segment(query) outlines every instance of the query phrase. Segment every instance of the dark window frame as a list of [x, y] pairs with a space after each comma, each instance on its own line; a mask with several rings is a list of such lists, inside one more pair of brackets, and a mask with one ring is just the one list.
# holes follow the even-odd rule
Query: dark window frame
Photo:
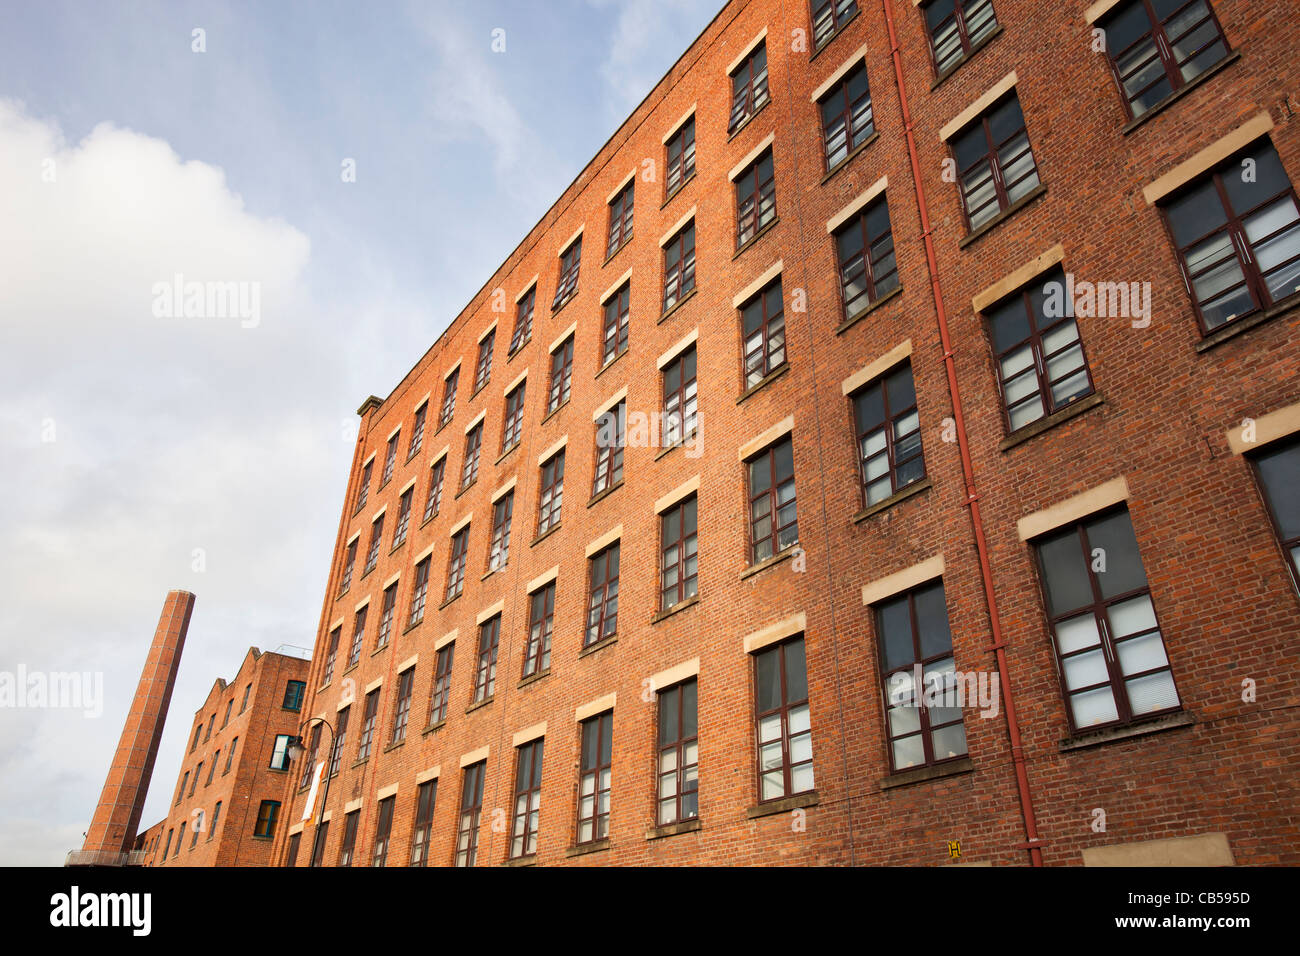
[[495, 340], [495, 327], [478, 342], [478, 354], [476, 364], [474, 391], [476, 393], [490, 383]]
[[[824, 172], [828, 173], [842, 165], [857, 148], [875, 135], [874, 108], [866, 65], [866, 59], [862, 59], [845, 73], [817, 102], [822, 134]], [[860, 75], [864, 91], [850, 100], [850, 88]], [[827, 110], [834, 107], [839, 100], [839, 111], [828, 115]]]
[[[661, 613], [698, 596], [698, 495], [692, 493], [664, 510], [660, 515], [660, 574], [659, 579], [660, 597], [659, 604]], [[675, 517], [677, 526], [676, 537], [669, 538], [670, 523]], [[670, 570], [674, 573], [674, 585], [665, 584]], [[691, 530], [687, 532], [688, 518]]]
[[[810, 9], [811, 34], [814, 42], [814, 51], [819, 50], [829, 42], [858, 11], [856, 0], [811, 0]], [[825, 28], [829, 23], [829, 29]]]
[[[937, 78], [945, 76], [953, 70], [971, 54], [976, 46], [992, 34], [998, 27], [996, 12], [993, 8], [990, 0], [954, 0], [952, 17], [947, 17], [932, 25], [930, 22], [929, 11], [933, 6], [933, 2], [928, 2], [922, 6], [922, 12], [925, 22], [927, 39], [931, 55], [931, 61]], [[959, 53], [954, 57], [947, 58], [941, 64], [936, 43], [936, 32], [950, 19], [954, 19], [959, 41], [957, 49]], [[986, 24], [987, 29], [973, 40], [968, 21], [967, 7], [977, 7], [982, 3], [986, 3], [993, 16], [991, 25]]]
[[[612, 797], [612, 731], [613, 709], [588, 717], [581, 722], [579, 736], [580, 746], [579, 785], [577, 791], [577, 820], [576, 845], [580, 846], [594, 843], [608, 837]], [[590, 812], [584, 810], [584, 802], [590, 797]], [[591, 784], [590, 792], [586, 792], [589, 779]], [[602, 812], [602, 795], [605, 799]], [[589, 829], [584, 837], [584, 827]]]
[[471, 703], [477, 705], [494, 697], [496, 673], [499, 653], [502, 615], [499, 612], [478, 625], [478, 640], [476, 652], [475, 672]]
[[457, 837], [453, 860], [456, 867], [473, 867], [476, 862], [483, 796], [486, 760], [469, 765], [462, 771], [462, 793], [458, 820]]
[[462, 492], [477, 480], [479, 469], [485, 420], [480, 420], [466, 432], [464, 459], [462, 469], [462, 477], [459, 491]]
[[[798, 546], [797, 502], [792, 434], [787, 434], [780, 439], [771, 443], [745, 460], [746, 474], [747, 523], [749, 531], [749, 558], [752, 566]], [[789, 476], [782, 479], [778, 470], [778, 455], [787, 447], [790, 460]], [[767, 485], [755, 491], [755, 470], [764, 471]], [[782, 547], [780, 543], [789, 529], [793, 529], [793, 537]], [[766, 505], [767, 512], [756, 517], [756, 508]], [[781, 501], [782, 491], [789, 488], [789, 500]], [[765, 519], [769, 527], [764, 534], [760, 527]], [[788, 521], [783, 513], [789, 511]], [[763, 554], [764, 544], [769, 550]]]
[[535, 855], [539, 830], [539, 819], [543, 764], [544, 736], [516, 747], [516, 766], [509, 859], [517, 859]]
[[556, 581], [552, 580], [528, 595], [529, 605], [529, 629], [524, 654], [521, 679], [547, 671], [550, 666], [556, 595]]
[[694, 290], [696, 275], [695, 220], [693, 216], [690, 221], [674, 234], [663, 247], [664, 279], [662, 308], [665, 313], [679, 303]]
[[509, 391], [505, 397], [505, 406], [500, 455], [503, 456], [517, 446], [521, 440], [527, 382], [525, 380]]
[[[595, 419], [595, 458], [592, 493], [593, 497], [621, 482], [623, 478], [624, 451], [626, 443], [626, 399], [622, 399]], [[613, 433], [609, 434], [612, 415]]]
[[374, 732], [378, 717], [380, 689], [376, 689], [366, 694], [364, 699], [362, 719], [358, 740], [357, 762], [368, 760], [373, 748]]
[[665, 202], [677, 193], [695, 173], [695, 117], [692, 113], [665, 141], [667, 174], [665, 178]]
[[758, 232], [777, 219], [774, 150], [770, 146], [733, 179], [736, 210], [736, 249], [740, 248], [755, 237]]
[[414, 687], [414, 677], [415, 669], [413, 665], [402, 672], [398, 675], [398, 686], [395, 698], [393, 726], [390, 740], [391, 744], [405, 741]]
[[562, 448], [540, 465], [538, 516], [538, 532], [539, 536], [558, 526], [562, 519], [563, 491], [566, 449]]
[[[661, 827], [698, 819], [698, 678], [692, 677], [684, 681], [657, 691], [656, 752], [656, 786], [654, 794], [657, 825]], [[694, 732], [688, 732], [687, 711], [687, 687], [692, 688], [690, 725]], [[665, 711], [672, 708], [672, 722], [667, 721]], [[665, 731], [676, 727], [675, 736], [665, 736]], [[665, 781], [671, 777], [670, 788], [665, 796]], [[671, 805], [671, 812], [665, 812], [665, 803]], [[671, 766], [665, 769], [666, 761], [670, 758]]]
[[468, 551], [468, 539], [470, 527], [468, 524], [452, 536], [449, 552], [449, 559], [444, 603], [460, 596], [463, 591]]
[[[786, 326], [784, 313], [782, 276], [778, 275], [739, 308], [741, 335], [741, 357], [744, 388], [751, 388], [787, 362]], [[771, 309], [771, 295], [775, 292], [776, 310]], [[751, 322], [756, 317], [757, 324]]]
[[[892, 221], [886, 195], [882, 194], [874, 199], [837, 228], [833, 235], [842, 320], [848, 323], [899, 287], [900, 279], [896, 248], [892, 232]], [[883, 208], [886, 229], [872, 233], [870, 223]], [[860, 239], [861, 245], [845, 254], [845, 243]], [[850, 293], [855, 282], [862, 282], [862, 292]]]
[[[1013, 88], [952, 136], [949, 141], [950, 151], [955, 163], [958, 189], [963, 220], [970, 234], [985, 227], [1042, 184], [1041, 177], [1017, 91]], [[974, 209], [970, 209], [971, 193], [967, 185], [968, 178], [982, 169], [988, 170], [993, 190], [993, 209], [987, 216], [983, 213], [991, 207], [989, 200]], [[993, 141], [992, 116], [1013, 102], [1020, 115], [1020, 126], [1000, 141]], [[981, 137], [983, 146], [979, 156], [963, 168], [959, 156], [959, 144], [976, 142]], [[1025, 156], [1029, 158], [1029, 169], [1010, 183], [1006, 178], [1006, 171]], [[1012, 153], [1010, 159], [1003, 160], [1002, 153], [1022, 135], [1024, 139], [1024, 148]], [[1034, 183], [1019, 197], [1012, 200], [1011, 191], [1032, 178]], [[973, 213], [980, 213], [980, 221], [974, 222]]]
[[445, 377], [444, 382], [443, 398], [440, 411], [439, 428], [443, 427], [451, 421], [454, 416], [458, 386], [459, 370], [459, 365]]
[[487, 571], [490, 573], [504, 568], [508, 565], [510, 545], [514, 494], [513, 490], [506, 493], [492, 503], [493, 515], [492, 530], [488, 555]]
[[[760, 805], [815, 790], [815, 765], [811, 750], [808, 759], [797, 762], [793, 760], [794, 740], [805, 735], [811, 740], [812, 732], [809, 682], [807, 672], [807, 645], [803, 633], [753, 652], [754, 696], [754, 715], [756, 786]], [[781, 792], [773, 796], [764, 796], [763, 777], [775, 772], [775, 768], [765, 770], [762, 755], [764, 743], [762, 729], [764, 720], [779, 715], [780, 771], [782, 776]], [[777, 654], [780, 704], [773, 708], [763, 709], [760, 694], [761, 662], [765, 654]], [[803, 684], [805, 695], [798, 699], [791, 699], [788, 653], [797, 644], [801, 645], [804, 663]], [[814, 766], [813, 786], [795, 791], [794, 770], [805, 765]], [[791, 733], [791, 712], [800, 708], [808, 709], [808, 730]], [[775, 741], [766, 741], [770, 745]]]
[[446, 717], [450, 696], [450, 686], [454, 660], [454, 641], [437, 650], [435, 660], [435, 671], [430, 693], [430, 709], [429, 722], [430, 726], [441, 723]]
[[415, 568], [415, 576], [408, 619], [408, 628], [423, 621], [427, 605], [428, 582], [430, 577], [432, 556], [431, 555], [418, 562]]
[[553, 413], [569, 401], [571, 393], [575, 338], [572, 334], [551, 353], [551, 365], [548, 385], [547, 408], [547, 415]]
[[630, 296], [630, 287], [631, 283], [630, 279], [620, 286], [602, 305], [603, 314], [601, 348], [601, 364], [602, 368], [627, 350], [629, 342]]
[[[905, 360], [885, 371], [869, 382], [865, 383], [848, 396], [855, 439], [855, 450], [861, 499], [864, 509], [889, 498], [926, 477], [927, 472], [915, 380], [910, 360]], [[883, 454], [879, 450], [864, 454], [868, 439], [878, 432], [884, 432], [887, 469], [885, 474], [869, 478], [869, 463]], [[860, 415], [860, 400], [878, 389], [882, 416], [880, 423], [872, 423], [864, 427]], [[911, 403], [895, 410], [890, 401], [890, 385], [906, 372], [910, 381]], [[903, 438], [916, 437], [917, 443], [915, 452], [900, 458], [898, 430], [900, 423], [914, 413], [916, 417], [916, 428]], [[890, 492], [872, 501], [870, 487], [886, 476], [890, 479]], [[906, 481], [900, 481], [900, 469], [919, 460], [921, 471]]]
[[417, 785], [417, 806], [413, 824], [411, 843], [410, 865], [414, 867], [427, 867], [432, 833], [433, 816], [436, 805], [437, 777]]
[[635, 174], [631, 179], [608, 204], [609, 223], [606, 259], [610, 258], [631, 240], [633, 234]]
[[563, 250], [559, 257], [559, 267], [556, 292], [552, 306], [552, 312], [556, 312], [573, 298], [577, 294], [580, 271], [583, 235], [579, 234], [568, 247]]
[[728, 129], [728, 135], [733, 134], [769, 102], [770, 98], [766, 43], [763, 38], [745, 56], [744, 60], [730, 73], [732, 97]]
[[[617, 636], [617, 626], [619, 578], [619, 565], [621, 554], [621, 540], [616, 540], [592, 556], [588, 562], [588, 583], [589, 588], [586, 626], [584, 630], [583, 647], [588, 647], [600, 641]], [[600, 569], [599, 581], [597, 574]]]
[[531, 341], [536, 295], [536, 285], [535, 282], [517, 302], [515, 326], [513, 330], [508, 354], [513, 355]]

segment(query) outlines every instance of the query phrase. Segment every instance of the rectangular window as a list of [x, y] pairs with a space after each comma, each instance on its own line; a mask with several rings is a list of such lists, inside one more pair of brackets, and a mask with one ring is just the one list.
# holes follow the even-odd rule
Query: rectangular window
[[865, 63], [861, 62], [851, 70], [819, 100], [823, 136], [825, 167], [828, 172], [844, 161], [853, 150], [864, 143], [875, 133], [873, 108]]
[[759, 45], [731, 75], [732, 87], [732, 103], [728, 133], [733, 133], [767, 103], [769, 98], [766, 49], [765, 42]]
[[307, 750], [310, 754], [310, 758], [303, 761], [302, 770], [299, 781], [299, 789], [305, 788], [311, 783], [319, 754], [322, 734], [322, 727], [321, 723], [315, 723], [311, 729]]
[[273, 838], [281, 802], [272, 800], [263, 800], [260, 804], [255, 824], [254, 837]]
[[174, 805], [178, 805], [185, 796], [186, 787], [188, 783], [190, 775], [190, 771], [185, 771], [181, 783], [180, 788], [175, 798]]
[[358, 495], [354, 510], [354, 513], [361, 510], [364, 506], [368, 498], [369, 487], [373, 470], [373, 458], [364, 465], [359, 484]]
[[445, 472], [446, 456], [444, 456], [431, 467], [427, 499], [422, 521], [427, 522], [437, 515], [439, 511]]
[[544, 672], [549, 669], [556, 588], [554, 581], [530, 595], [530, 612], [529, 635], [525, 653], [522, 676], [526, 678], [532, 675]]
[[384, 523], [386, 512], [372, 522], [372, 533], [363, 570], [363, 576], [375, 569], [380, 552]]
[[786, 363], [786, 333], [783, 310], [782, 282], [779, 276], [741, 308], [745, 386], [749, 389]]
[[240, 714], [241, 714], [246, 710], [251, 692], [252, 688], [252, 684], [251, 683], [246, 686], [242, 700]]
[[409, 527], [410, 514], [415, 490], [413, 485], [403, 493], [399, 500], [399, 512], [398, 521], [394, 533], [392, 548], [395, 549], [405, 542]]
[[217, 801], [214, 806], [212, 818], [208, 831], [207, 841], [211, 841], [216, 835], [218, 831], [218, 827], [222, 806], [222, 801]]
[[889, 497], [925, 476], [925, 469], [916, 397], [910, 362], [904, 364], [856, 392], [851, 398], [856, 426], [861, 484], [865, 506], [870, 506]]
[[431, 565], [431, 557], [427, 557], [416, 565], [414, 584], [412, 593], [408, 628], [421, 622], [424, 616], [427, 599], [428, 583]]
[[486, 761], [481, 761], [466, 768], [463, 773], [462, 795], [456, 846], [455, 863], [456, 867], [471, 867], [475, 865], [478, 839], [478, 834], [482, 805]]
[[444, 603], [457, 597], [462, 593], [467, 559], [468, 534], [470, 529], [468, 525], [453, 536], [451, 542], [445, 597]]
[[1122, 508], [1069, 526], [1035, 541], [1048, 620], [1053, 638], [1070, 727], [1077, 732], [1112, 725], [1120, 725], [1180, 709], [1180, 703], [1128, 511]]
[[958, 697], [952, 643], [942, 581], [935, 581], [886, 601], [874, 608], [891, 766], [895, 772], [918, 766], [928, 766], [967, 755], [967, 745], [960, 701]]
[[1184, 280], [1206, 333], [1300, 293], [1300, 218], [1296, 194], [1274, 147], [1266, 139], [1190, 184], [1175, 197], [1160, 204], [1174, 245]]
[[416, 455], [421, 449], [424, 436], [428, 405], [427, 401], [422, 403], [416, 411], [415, 416], [410, 446], [408, 453], [408, 461]]
[[698, 425], [697, 358], [695, 346], [690, 346], [663, 368], [663, 446], [669, 447], [684, 440], [696, 432]]
[[[290, 734], [276, 735], [269, 767], [276, 770], [287, 770], [289, 766], [288, 746], [292, 738]], [[216, 760], [215, 756], [211, 768], [215, 770]]]
[[695, 173], [695, 116], [691, 116], [666, 143], [667, 159], [666, 199], [675, 194]]
[[194, 735], [192, 741], [190, 750], [191, 754], [196, 748], [198, 743], [200, 742], [203, 729], [203, 724], [201, 720], [197, 726], [196, 726]]
[[839, 228], [835, 234], [835, 240], [845, 321], [853, 319], [874, 303], [898, 287], [899, 277], [889, 212], [885, 197], [881, 196]]
[[480, 625], [479, 631], [473, 699], [474, 704], [484, 701], [494, 696], [496, 667], [499, 645], [501, 615], [497, 614]]
[[393, 727], [391, 738], [391, 743], [397, 743], [405, 740], [413, 691], [414, 671], [413, 667], [404, 671], [399, 675]]
[[629, 340], [630, 281], [625, 284], [605, 302], [602, 339], [602, 367], [608, 364], [627, 349]]
[[223, 770], [223, 775], [227, 774], [231, 770], [239, 739], [238, 737], [234, 737], [228, 749], [227, 760]]
[[376, 650], [386, 647], [390, 640], [397, 593], [397, 584], [395, 583], [384, 590], [381, 615], [377, 633]]
[[543, 739], [538, 739], [517, 748], [517, 755], [514, 806], [510, 857], [514, 859], [535, 854], [537, 843], [542, 775]]
[[1073, 302], [1065, 302], [1063, 310], [1055, 305], [1064, 300], [1065, 275], [1057, 269], [1045, 282], [1026, 288], [991, 309], [988, 315], [989, 328], [998, 370], [998, 380], [1008, 427], [1012, 431], [1064, 408], [1078, 399], [1093, 393], [1093, 384], [1074, 316]]
[[957, 66], [977, 45], [998, 27], [991, 0], [933, 0], [924, 9], [931, 51], [936, 73], [942, 76]]
[[354, 667], [359, 663], [363, 642], [368, 608], [368, 604], [356, 612], [353, 639], [348, 661], [348, 669]]
[[492, 572], [507, 566], [509, 555], [514, 491], [507, 493], [493, 505], [493, 528], [488, 560], [488, 571]]
[[183, 821], [180, 826], [178, 838], [173, 856], [173, 857], [178, 856], [184, 841], [186, 826], [186, 822]]
[[577, 843], [581, 845], [607, 838], [609, 831], [610, 797], [612, 786], [612, 710], [581, 722], [581, 757], [578, 802], [578, 822]]
[[521, 438], [526, 388], [526, 381], [521, 383], [507, 394], [505, 402], [505, 411], [502, 437], [501, 456], [517, 446]]
[[582, 238], [580, 235], [560, 257], [559, 272], [556, 292], [551, 310], [556, 311], [570, 300], [577, 292], [582, 244]]
[[446, 719], [454, 652], [454, 642], [439, 649], [436, 656], [434, 677], [431, 689], [429, 720], [431, 726], [440, 723]]
[[668, 242], [664, 248], [664, 284], [663, 311], [667, 312], [695, 288], [695, 228], [693, 220]]
[[432, 832], [433, 813], [436, 799], [437, 778], [418, 785], [417, 794], [417, 806], [413, 828], [410, 865], [414, 867], [427, 867], [428, 855]]
[[301, 833], [295, 833], [290, 835], [286, 852], [285, 866], [290, 868], [295, 867], [301, 841]]
[[593, 496], [617, 485], [623, 478], [624, 447], [626, 442], [626, 401], [621, 401], [615, 407], [604, 413], [596, 420], [595, 431], [596, 457], [593, 484]]
[[189, 795], [193, 796], [196, 789], [204, 767], [204, 762], [200, 761], [195, 771], [193, 779], [191, 783]]
[[329, 821], [324, 821], [318, 825], [316, 837], [313, 842], [313, 852], [309, 861], [309, 867], [320, 867], [324, 865], [323, 858], [323, 852], [319, 858], [315, 851], [315, 846], [325, 847], [328, 837]]
[[370, 755], [379, 703], [379, 690], [375, 690], [366, 695], [359, 738], [359, 743], [357, 761], [365, 761]]
[[[327, 770], [330, 778], [338, 773], [347, 737], [347, 732], [350, 715], [350, 706], [344, 708], [338, 712], [335, 742], [330, 755], [330, 761]], [[313, 765], [316, 760], [313, 755]]]
[[1294, 439], [1270, 448], [1253, 458], [1253, 464], [1267, 504], [1274, 529], [1289, 564], [1289, 570], [1298, 593], [1300, 593], [1300, 439]]
[[779, 553], [796, 544], [798, 537], [792, 439], [787, 437], [778, 443], [765, 449], [747, 462], [749, 489], [750, 557], [751, 564], [756, 564]]
[[444, 393], [440, 416], [440, 427], [444, 426], [449, 423], [454, 415], [456, 400], [459, 371], [458, 367], [444, 381]]
[[205, 743], [210, 739], [216, 719], [216, 715], [214, 712], [209, 718], [206, 733], [204, 739]]
[[460, 490], [462, 492], [477, 480], [484, 424], [481, 420], [466, 436], [464, 460]]
[[192, 850], [197, 844], [200, 833], [204, 828], [204, 814], [202, 810], [198, 810], [197, 817], [193, 830], [189, 849]]
[[[305, 694], [306, 683], [303, 681], [291, 680], [286, 683], [286, 689], [282, 705], [283, 709], [294, 711], [300, 710]], [[233, 700], [228, 703], [226, 714], [226, 720], [228, 721], [230, 711], [233, 704]]]
[[823, 45], [857, 13], [857, 5], [855, 0], [812, 0], [812, 15], [814, 44], [817, 49]]
[[344, 557], [339, 589], [338, 593], [343, 595], [350, 587], [353, 574], [359, 538], [354, 538], [347, 546]]
[[657, 819], [660, 826], [687, 821], [698, 817], [697, 681], [692, 679], [658, 693], [658, 765], [656, 798], [658, 810]]
[[342, 625], [334, 628], [330, 635], [324, 666], [324, 672], [321, 686], [327, 686], [332, 682], [341, 635]]
[[1108, 58], [1130, 117], [1137, 118], [1227, 57], [1231, 50], [1208, 0], [1130, 0], [1111, 13], [1097, 25], [1105, 31]]
[[635, 178], [609, 203], [609, 229], [607, 249], [607, 258], [612, 256], [631, 239], [633, 223], [633, 206]]
[[[211, 762], [208, 775], [205, 781], [205, 788], [210, 785], [215, 775], [216, 768], [221, 752], [219, 747], [214, 753]], [[287, 769], [287, 753], [285, 759], [285, 767], [282, 769]]]
[[486, 335], [484, 339], [480, 341], [476, 366], [476, 371], [474, 388], [475, 394], [488, 384], [490, 380], [494, 347], [495, 329]]
[[173, 837], [175, 832], [174, 829], [169, 829], [164, 847], [164, 850], [162, 855], [162, 859], [165, 860], [170, 849]]
[[993, 219], [1039, 186], [1040, 182], [1017, 95], [1013, 92], [983, 113], [963, 132], [954, 137], [951, 143], [956, 164], [963, 208], [969, 228], [973, 231]]
[[530, 288], [524, 297], [518, 301], [516, 321], [512, 335], [509, 351], [512, 355], [525, 345], [531, 339], [535, 301], [536, 286]]
[[338, 867], [349, 867], [353, 865], [354, 859], [354, 851], [360, 816], [360, 811], [356, 810], [346, 814], [345, 819], [345, 825], [338, 863]]
[[223, 730], [228, 726], [233, 708], [233, 698], [227, 702], [227, 706], [225, 710], [221, 729]]
[[562, 449], [541, 467], [541, 487], [539, 501], [538, 536], [559, 524], [561, 518], [565, 453]]
[[547, 409], [547, 414], [552, 413], [569, 401], [571, 389], [573, 357], [574, 353], [574, 337], [570, 335], [561, 346], [551, 353], [551, 365]]
[[661, 517], [661, 610], [666, 610], [685, 600], [695, 597], [698, 591], [697, 497], [693, 496], [664, 512]]
[[776, 218], [773, 152], [769, 149], [735, 179], [735, 187], [737, 218], [737, 235], [736, 244], [738, 248], [754, 237], [758, 231]]
[[586, 647], [615, 635], [617, 627], [619, 576], [620, 543], [616, 542], [590, 558], [590, 591], [588, 611], [583, 646]]
[[385, 461], [380, 484], [381, 488], [385, 486], [391, 479], [393, 475], [397, 456], [397, 452], [400, 439], [400, 430], [388, 440]]
[[756, 726], [758, 751], [760, 803], [813, 790], [814, 784], [810, 720], [804, 639], [799, 637], [765, 649], [754, 655], [756, 698]]
[[392, 820], [396, 797], [392, 796], [379, 801], [378, 808], [378, 816], [372, 856], [372, 867], [385, 867], [391, 831]]

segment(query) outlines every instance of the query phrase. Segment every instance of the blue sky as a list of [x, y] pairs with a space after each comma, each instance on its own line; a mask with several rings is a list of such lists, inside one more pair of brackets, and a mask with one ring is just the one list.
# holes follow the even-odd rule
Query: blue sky
[[[351, 450], [356, 408], [367, 394], [387, 394], [721, 7], [721, 0], [563, 0], [456, 3], [4, 3], [0, 51], [0, 445], [5, 506], [0, 514], [0, 670], [103, 672], [103, 715], [56, 709], [0, 708], [0, 864], [58, 865], [88, 824], [166, 590], [193, 589], [198, 601], [143, 824], [162, 818], [192, 717], [216, 677], [232, 677], [248, 645], [313, 644]], [[180, 272], [191, 278], [260, 282], [262, 310], [255, 328], [227, 318], [160, 318], [150, 310], [153, 286]], [[205, 30], [205, 53], [191, 51], [194, 28]], [[355, 160], [356, 182], [339, 177], [345, 159]], [[505, 52], [491, 50], [495, 29], [504, 30]]]

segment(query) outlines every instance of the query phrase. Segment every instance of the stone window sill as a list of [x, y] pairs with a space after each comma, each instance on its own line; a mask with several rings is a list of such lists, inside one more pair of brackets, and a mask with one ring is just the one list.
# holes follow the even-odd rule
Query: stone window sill
[[1126, 124], [1121, 130], [1121, 135], [1128, 135], [1140, 127], [1153, 117], [1162, 112], [1217, 74], [1241, 58], [1240, 52], [1234, 51], [1216, 64], [1178, 90], [1173, 92], [1154, 105], [1139, 117]]
[[599, 378], [604, 372], [617, 363], [618, 360], [630, 350], [626, 346], [599, 369], [592, 378], [594, 379]]
[[618, 481], [601, 490], [591, 497], [587, 504], [588, 509], [623, 486], [624, 481], [621, 477]]
[[768, 99], [756, 110], [752, 113], [733, 130], [729, 133], [727, 141], [729, 143], [739, 135], [744, 130], [749, 127], [760, 114], [771, 105], [773, 97], [770, 83], [769, 82], [768, 95]]
[[1269, 309], [1234, 321], [1204, 337], [1194, 348], [1199, 354], [1210, 350], [1222, 343], [1254, 329], [1285, 313], [1289, 312], [1300, 306], [1300, 293], [1288, 297]]
[[884, 790], [960, 775], [975, 771], [975, 766], [968, 756], [932, 766], [920, 767], [895, 773], [879, 781], [879, 787]]
[[512, 858], [505, 861], [500, 865], [507, 867], [525, 867], [537, 865], [537, 859], [535, 854]]
[[679, 311], [684, 305], [695, 297], [698, 286], [696, 285], [683, 295], [679, 297], [675, 303], [663, 312], [657, 320], [657, 324], [660, 324], [667, 320]]
[[903, 288], [901, 284], [878, 298], [855, 316], [844, 321], [836, 330], [836, 335], [841, 335], [860, 322], [872, 313], [902, 294]]
[[507, 449], [503, 450], [499, 457], [494, 463], [494, 465], [500, 465], [514, 452], [519, 448], [521, 442], [517, 441]]
[[557, 305], [553, 305], [551, 313], [553, 317], [558, 315], [566, 306], [577, 298], [579, 292], [579, 288], [576, 284], [567, 298]]
[[664, 620], [699, 603], [699, 594], [676, 604], [670, 608], [656, 613], [651, 619], [650, 623], [655, 624]]
[[570, 858], [608, 850], [612, 847], [609, 838], [606, 838], [601, 840], [586, 844], [571, 847], [565, 850], [565, 856]]
[[404, 737], [402, 740], [394, 741], [385, 746], [383, 752], [388, 753], [401, 747], [405, 744], [406, 741]]
[[617, 634], [604, 638], [581, 649], [578, 654], [579, 659], [595, 653], [613, 644], [617, 643]]
[[779, 379], [790, 371], [790, 366], [788, 362], [783, 362], [757, 382], [743, 391], [736, 399], [736, 404], [740, 405], [747, 399], [773, 382]]
[[469, 714], [494, 702], [494, 694], [472, 704], [466, 708], [465, 713]]
[[645, 833], [645, 839], [649, 841], [679, 834], [698, 831], [702, 828], [702, 823], [699, 817], [677, 823], [647, 829]]
[[625, 248], [629, 245], [633, 237], [633, 233], [629, 233], [623, 237], [621, 242], [618, 247], [608, 254], [601, 264], [602, 269], [606, 266]]
[[698, 429], [694, 429], [689, 433], [660, 450], [655, 456], [654, 461], [658, 461], [666, 456], [676, 449], [681, 447], [685, 447], [698, 433]]
[[740, 579], [744, 580], [783, 562], [800, 552], [797, 541], [781, 552], [758, 563], [751, 565], [741, 572]]
[[517, 684], [517, 688], [521, 689], [539, 681], [546, 677], [552, 672], [548, 666], [547, 668], [523, 678]]
[[467, 484], [463, 485], [455, 495], [453, 500], [457, 500], [460, 498], [476, 485], [478, 480], [477, 476]]
[[545, 415], [540, 423], [544, 425], [561, 412], [569, 403], [571, 399], [566, 399]]
[[821, 185], [825, 185], [840, 172], [852, 164], [853, 160], [875, 142], [880, 136], [878, 129], [856, 146], [841, 160], [833, 167], [827, 170], [821, 180]]
[[463, 590], [449, 598], [445, 599], [443, 603], [439, 605], [438, 610], [440, 611], [444, 609], [460, 598], [463, 594]]
[[692, 171], [691, 174], [682, 181], [675, 190], [668, 194], [661, 205], [661, 211], [677, 196], [684, 191], [686, 186], [696, 178], [697, 171]]
[[1047, 193], [1047, 186], [1041, 183], [1036, 188], [991, 219], [959, 240], [958, 247], [964, 250], [1020, 211]]
[[437, 731], [443, 727], [446, 723], [446, 719], [444, 719], [430, 725], [423, 729], [422, 734], [426, 735]]
[[732, 256], [732, 261], [734, 261], [758, 242], [761, 238], [772, 230], [780, 223], [780, 217], [774, 214], [772, 219], [771, 219], [761, 227], [743, 243], [738, 246]]
[[402, 632], [402, 636], [417, 628], [423, 623], [424, 619], [422, 616], [420, 619], [407, 625]]
[[1003, 439], [999, 444], [999, 450], [1005, 452], [1024, 443], [1037, 436], [1098, 406], [1104, 404], [1104, 400], [1100, 393], [1094, 392], [1093, 394], [1077, 400], [1054, 413], [1023, 426]]
[[746, 815], [749, 820], [788, 812], [793, 810], [815, 806], [819, 803], [819, 793], [814, 790], [781, 799], [761, 803], [747, 808]]
[[1135, 724], [1082, 733], [1061, 740], [1058, 748], [1061, 753], [1083, 749], [1193, 725], [1196, 721], [1194, 716], [1187, 712], [1178, 712]]
[[530, 543], [530, 547], [533, 547], [554, 534], [560, 529], [562, 522], [556, 522], [545, 531], [538, 534]]
[[890, 496], [863, 509], [853, 516], [852, 522], [856, 524], [866, 520], [879, 513], [887, 510], [907, 499], [926, 491], [932, 487], [932, 481], [928, 476], [918, 481], [913, 483]]

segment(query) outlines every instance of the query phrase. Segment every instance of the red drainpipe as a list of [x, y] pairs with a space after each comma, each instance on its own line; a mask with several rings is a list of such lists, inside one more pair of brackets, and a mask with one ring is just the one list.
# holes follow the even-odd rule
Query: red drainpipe
[[932, 233], [903, 74], [900, 50], [889, 0], [882, 0], [910, 159], [912, 175], [920, 214], [928, 270], [934, 299], [966, 490], [993, 640], [991, 648], [995, 653], [1027, 841], [1016, 846], [1029, 852], [1031, 865], [1039, 867], [1043, 864], [1022, 742], [1014, 706], [989, 557], [970, 455], [943, 296], [941, 291]]

